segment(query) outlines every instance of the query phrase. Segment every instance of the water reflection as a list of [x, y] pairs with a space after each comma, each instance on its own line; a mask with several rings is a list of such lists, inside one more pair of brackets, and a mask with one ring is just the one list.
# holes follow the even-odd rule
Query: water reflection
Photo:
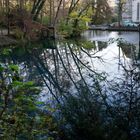
[[86, 39], [87, 37], [87, 40], [96, 40], [103, 41], [107, 41], [111, 38], [115, 38], [116, 39], [121, 38], [128, 42], [129, 43], [131, 43], [137, 45], [139, 44], [139, 33], [137, 32], [114, 32], [110, 31], [112, 32], [106, 31], [87, 31], [83, 33], [83, 35]]
[[[83, 86], [87, 91], [92, 93], [95, 85], [96, 79], [100, 79], [100, 81], [104, 81], [104, 80], [107, 75], [107, 80], [111, 80], [117, 77], [122, 77], [125, 72], [123, 66], [127, 67], [132, 66], [135, 62], [137, 47], [134, 45], [127, 44], [126, 42], [116, 41], [112, 43], [104, 41], [92, 40], [89, 41], [85, 40], [64, 40], [52, 41], [49, 40], [36, 43], [28, 43], [23, 46], [15, 46], [9, 49], [9, 54], [0, 54], [0, 61], [6, 64], [9, 63], [13, 63], [19, 65], [21, 69], [21, 74], [24, 78], [24, 80], [31, 80], [35, 81], [38, 86], [42, 87], [42, 91], [46, 94], [47, 93], [53, 95], [57, 100], [63, 93], [67, 94], [67, 93], [71, 94], [75, 93], [75, 94], [81, 90], [80, 86]], [[0, 49], [2, 53], [5, 49]]]

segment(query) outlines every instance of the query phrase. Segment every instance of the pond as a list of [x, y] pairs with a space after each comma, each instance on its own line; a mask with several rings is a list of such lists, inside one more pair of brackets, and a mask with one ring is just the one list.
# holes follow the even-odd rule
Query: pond
[[102, 83], [105, 79], [108, 81], [112, 81], [112, 80], [124, 77], [126, 70], [136, 69], [136, 71], [139, 71], [139, 57], [140, 49], [138, 44], [139, 42], [138, 37], [139, 39], [138, 33], [117, 32], [97, 31], [88, 31], [83, 34], [81, 39], [73, 40], [49, 40], [38, 42], [22, 44], [15, 46], [10, 46], [6, 48], [1, 48], [0, 59], [1, 62], [6, 65], [12, 63], [20, 66], [20, 73], [25, 81], [28, 80], [35, 81], [36, 85], [42, 88], [41, 100], [46, 100], [46, 94], [47, 98], [58, 97], [63, 93], [70, 93], [75, 94], [81, 90], [81, 85], [89, 89], [88, 90], [92, 91], [95, 79], [99, 79]]
[[[120, 64], [132, 66], [133, 68], [133, 65], [138, 58], [140, 53], [139, 42], [139, 34], [136, 32], [117, 32], [99, 31], [88, 31], [83, 34], [83, 36], [87, 39], [91, 41], [96, 43], [96, 48], [98, 48], [99, 50], [98, 55], [101, 56], [104, 61], [104, 65], [100, 65], [97, 61], [93, 63], [96, 65], [95, 67], [102, 71], [109, 73], [109, 75], [113, 78], [115, 77], [112, 75], [120, 75], [122, 71], [119, 69], [121, 69]], [[100, 49], [102, 47], [101, 42], [103, 45], [103, 42], [108, 42], [108, 46], [107, 44], [105, 48]], [[110, 41], [113, 39], [115, 41]]]

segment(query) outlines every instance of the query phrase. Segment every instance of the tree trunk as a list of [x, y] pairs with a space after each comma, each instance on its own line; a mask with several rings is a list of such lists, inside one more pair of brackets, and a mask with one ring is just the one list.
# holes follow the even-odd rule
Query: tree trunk
[[36, 0], [33, 5], [33, 7], [31, 13], [33, 17], [33, 20], [37, 20], [38, 16], [44, 5], [46, 1], [47, 0]]

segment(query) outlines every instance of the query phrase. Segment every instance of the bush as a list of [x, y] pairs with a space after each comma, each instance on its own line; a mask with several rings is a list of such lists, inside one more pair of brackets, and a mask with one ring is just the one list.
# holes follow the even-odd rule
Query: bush
[[44, 103], [38, 101], [39, 89], [35, 87], [34, 83], [32, 81], [24, 82], [22, 81], [22, 77], [19, 76], [19, 70], [18, 66], [12, 64], [7, 66], [3, 64], [0, 64], [0, 74], [1, 78], [0, 83], [0, 139], [5, 140], [33, 140], [31, 139], [37, 140], [56, 139], [57, 130], [57, 126], [54, 119], [52, 115], [49, 111], [45, 110], [45, 113], [40, 107], [40, 105]]

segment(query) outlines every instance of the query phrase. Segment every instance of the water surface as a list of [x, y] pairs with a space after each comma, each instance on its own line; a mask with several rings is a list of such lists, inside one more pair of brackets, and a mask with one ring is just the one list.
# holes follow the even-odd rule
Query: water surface
[[[106, 78], [110, 81], [116, 78], [122, 78], [125, 74], [124, 68], [128, 69], [132, 69], [134, 68], [139, 70], [139, 66], [138, 64], [139, 60], [138, 56], [139, 52], [138, 39], [139, 38], [138, 33], [133, 32], [121, 32], [93, 31], [88, 31], [83, 34], [82, 39], [74, 40], [49, 40], [33, 43], [21, 44], [17, 46], [10, 46], [6, 49], [2, 48], [1, 51], [0, 59], [3, 64], [10, 64], [12, 63], [17, 65], [21, 68], [20, 73], [25, 81], [30, 80], [34, 81], [38, 86], [42, 88], [42, 96], [43, 94], [42, 101], [45, 95], [51, 93], [51, 95], [58, 96], [62, 93], [76, 93], [81, 90], [80, 87], [82, 85], [92, 91], [94, 83], [96, 78], [102, 81]], [[1, 53], [6, 51], [9, 53]]]

